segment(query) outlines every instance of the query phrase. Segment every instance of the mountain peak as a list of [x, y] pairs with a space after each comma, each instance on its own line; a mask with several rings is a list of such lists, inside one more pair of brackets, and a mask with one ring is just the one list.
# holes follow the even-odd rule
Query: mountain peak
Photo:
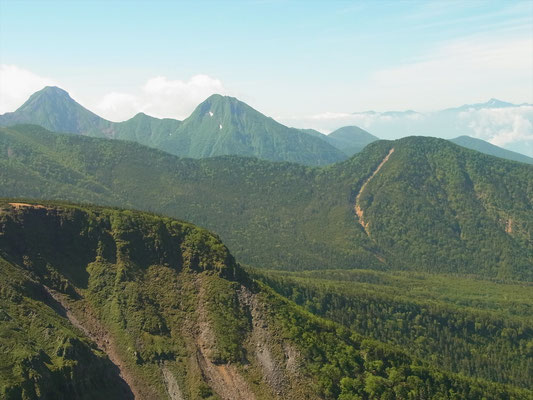
[[268, 117], [235, 97], [213, 94], [201, 103], [187, 119], [185, 119], [174, 137], [170, 137], [168, 141], [179, 140], [179, 144], [166, 144], [165, 149], [174, 146], [184, 149], [184, 143], [189, 146], [186, 155], [198, 158], [209, 157], [221, 155], [238, 155], [262, 158], [274, 161], [291, 161], [311, 165], [323, 165], [346, 158], [344, 154], [333, 146], [323, 140], [296, 129], [285, 126]]
[[211, 95], [200, 104], [207, 103], [213, 104], [222, 103], [244, 103], [237, 99], [237, 98], [216, 93]]
[[51, 131], [66, 133], [85, 134], [93, 131], [98, 132], [103, 130], [109, 128], [110, 122], [98, 116], [85, 108], [74, 100], [67, 91], [55, 86], [47, 86], [42, 89], [32, 94], [29, 99], [14, 112], [5, 114], [0, 121], [0, 125], [10, 125], [24, 123], [29, 123], [39, 125]]
[[195, 116], [198, 117], [204, 117], [208, 114], [211, 118], [216, 114], [218, 119], [224, 115], [229, 116], [234, 115], [232, 116], [241, 115], [247, 113], [255, 113], [259, 114], [260, 113], [238, 99], [234, 97], [217, 94], [213, 94], [197, 106], [191, 117]]
[[61, 95], [70, 97], [70, 96], [67, 91], [59, 87], [55, 86], [45, 86], [44, 88], [37, 92], [35, 93], [47, 93]]
[[24, 110], [29, 107], [33, 107], [37, 103], [41, 103], [49, 101], [58, 102], [56, 101], [76, 103], [70, 96], [68, 92], [56, 86], [45, 86], [44, 88], [32, 94], [29, 98], [18, 110]]
[[357, 126], [346, 126], [338, 129], [326, 136], [328, 142], [338, 149], [344, 152], [346, 155], [351, 156], [359, 152], [369, 144], [380, 139]]
[[487, 106], [492, 107], [505, 107], [514, 106], [514, 104], [502, 101], [495, 98], [491, 98], [487, 103], [485, 103]]

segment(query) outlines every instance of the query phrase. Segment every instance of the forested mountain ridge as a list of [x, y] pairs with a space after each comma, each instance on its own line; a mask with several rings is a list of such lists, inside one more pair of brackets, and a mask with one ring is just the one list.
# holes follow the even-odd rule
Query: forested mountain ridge
[[317, 137], [329, 143], [347, 155], [347, 156], [351, 156], [361, 151], [367, 145], [375, 141], [379, 140], [379, 138], [356, 126], [344, 126], [328, 134], [327, 135], [313, 129], [299, 129], [302, 131], [312, 136]]
[[[17, 111], [0, 115], [0, 127], [24, 123], [36, 124], [54, 132], [79, 134], [83, 135], [133, 141], [180, 156], [199, 158], [221, 155], [231, 155], [251, 156], [274, 161], [288, 161], [311, 165], [326, 165], [342, 160], [359, 152], [367, 145], [379, 138], [356, 126], [344, 126], [326, 135], [312, 129], [295, 129], [287, 127], [265, 116], [239, 100], [228, 96], [212, 95], [198, 106], [191, 116], [183, 121], [169, 118], [154, 118], [141, 112], [130, 119], [122, 122], [112, 122], [100, 117], [79, 104], [65, 91], [57, 87], [47, 87], [33, 94]], [[450, 140], [464, 147], [510, 160], [533, 163], [531, 158], [493, 145], [479, 139], [462, 136]], [[320, 138], [322, 143], [308, 137]], [[383, 115], [394, 115], [399, 114], [388, 112]]]
[[336, 130], [327, 135], [326, 140], [349, 156], [351, 156], [361, 151], [369, 144], [375, 141], [379, 140], [379, 138], [356, 126], [346, 126]]
[[[228, 96], [212, 95], [197, 107], [193, 114], [183, 121], [187, 122], [182, 128], [182, 122], [176, 119], [151, 117], [141, 112], [128, 120], [121, 122], [112, 122], [100, 117], [79, 104], [64, 90], [57, 87], [46, 87], [33, 94], [18, 110], [0, 115], [0, 127], [26, 123], [39, 125], [51, 131], [134, 141], [147, 146], [163, 150], [175, 155], [197, 158], [230, 154], [255, 157], [276, 161], [284, 160], [309, 165], [327, 165], [360, 152], [367, 144], [380, 139], [357, 126], [342, 127], [327, 135], [312, 129], [295, 129], [287, 127], [265, 116], [239, 100]], [[532, 164], [533, 160], [525, 155], [501, 148], [482, 140], [466, 136], [459, 136], [451, 141], [464, 147], [506, 159]], [[489, 102], [455, 109], [503, 106], [516, 106], [492, 99]], [[417, 114], [410, 112], [384, 112], [384, 116]], [[319, 138], [331, 146], [308, 139], [310, 137]], [[299, 135], [300, 131], [306, 133], [307, 137]], [[216, 115], [211, 108], [217, 108]]]
[[[462, 148], [444, 140], [418, 137], [372, 143], [362, 152], [346, 161], [323, 168], [313, 168], [287, 163], [273, 163], [250, 158], [224, 157], [199, 160], [182, 159], [132, 143], [49, 133], [38, 127], [22, 126], [0, 130], [0, 195], [7, 196], [62, 199], [125, 206], [154, 211], [188, 220], [217, 232], [241, 262], [263, 267], [293, 269], [314, 268], [350, 268], [409, 269], [469, 274], [505, 279], [532, 280], [532, 231], [533, 167], [488, 156]], [[394, 152], [361, 193], [362, 187], [393, 147]], [[358, 222], [355, 206], [357, 194], [368, 232]]]
[[504, 149], [482, 140], [468, 136], [461, 136], [449, 140], [452, 142], [461, 146], [487, 154], [506, 159], [531, 164], [533, 164], [533, 158], [526, 156], [522, 154]]
[[429, 367], [395, 348], [361, 336], [340, 325], [311, 315], [265, 286], [254, 281], [238, 266], [226, 247], [212, 234], [187, 223], [140, 212], [44, 202], [30, 203], [0, 200], [0, 266], [2, 273], [0, 342], [3, 368], [0, 372], [0, 393], [5, 399], [70, 398], [141, 398], [249, 400], [260, 399], [351, 399], [412, 398], [527, 399], [532, 393], [514, 387], [466, 378]]
[[85, 108], [72, 99], [65, 90], [55, 87], [46, 87], [33, 94], [17, 111], [0, 115], [0, 125], [7, 126], [23, 123], [37, 124], [52, 131], [134, 141], [150, 147], [161, 149], [175, 155], [197, 158], [221, 155], [232, 155], [251, 156], [274, 161], [290, 161], [310, 165], [323, 165], [332, 163], [346, 158], [345, 154], [325, 141], [304, 133], [297, 129], [287, 127], [269, 118], [235, 98], [218, 95], [213, 95], [200, 104], [190, 116], [183, 121], [154, 118], [141, 113], [126, 121], [117, 123], [103, 119]]

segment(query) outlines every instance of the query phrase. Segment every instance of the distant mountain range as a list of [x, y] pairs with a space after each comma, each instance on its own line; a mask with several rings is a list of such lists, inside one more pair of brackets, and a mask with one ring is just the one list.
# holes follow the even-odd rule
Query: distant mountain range
[[[130, 119], [122, 122], [109, 121], [88, 110], [71, 98], [65, 90], [55, 87], [47, 87], [33, 94], [17, 111], [0, 115], [0, 127], [28, 123], [38, 125], [55, 132], [132, 141], [182, 157], [201, 158], [224, 155], [236, 155], [253, 157], [273, 161], [286, 161], [318, 166], [341, 161], [359, 152], [366, 146], [380, 138], [357, 126], [344, 126], [327, 135], [313, 129], [297, 129], [288, 127], [275, 121], [235, 98], [214, 94], [197, 106], [191, 115], [183, 121], [168, 118], [160, 119], [139, 113]], [[494, 146], [479, 139], [463, 136], [451, 140], [456, 144], [491, 155], [512, 160], [533, 164], [533, 158]], [[368, 111], [354, 115], [364, 115], [377, 121], [394, 122], [395, 129], [406, 131], [405, 123], [417, 123], [427, 119], [426, 115], [410, 110], [382, 112]], [[461, 106], [443, 111], [442, 115], [473, 109], [478, 110], [486, 107], [503, 108], [516, 106], [492, 98], [488, 103]], [[433, 131], [424, 134], [436, 135]]]
[[514, 151], [528, 156], [530, 161], [533, 156], [533, 105], [528, 103], [516, 104], [492, 98], [485, 103], [465, 104], [459, 107], [451, 108], [433, 112], [422, 113], [411, 110], [379, 112], [373, 111], [355, 112], [347, 116], [342, 117], [342, 124], [355, 124], [382, 138], [389, 139], [405, 136], [418, 135], [428, 135], [450, 139], [460, 136], [470, 136], [504, 146], [508, 150]]
[[515, 104], [503, 101], [493, 98], [484, 103], [466, 104], [459, 107], [446, 109], [442, 111], [449, 112], [453, 112], [473, 110], [488, 109], [506, 108], [524, 106], [531, 106], [531, 104], [525, 103], [519, 104]]
[[6, 126], [22, 123], [32, 123], [57, 132], [79, 134], [88, 136], [130, 140], [180, 156], [198, 158], [222, 155], [234, 155], [251, 156], [274, 161], [288, 161], [311, 165], [324, 165], [345, 159], [347, 154], [325, 141], [296, 129], [287, 127], [262, 114], [235, 98], [218, 95], [213, 95], [199, 105], [189, 117], [183, 121], [154, 118], [141, 113], [126, 121], [117, 123], [106, 120], [86, 109], [71, 98], [67, 92], [56, 87], [47, 87], [35, 93], [17, 111], [0, 116], [0, 125]]
[[214, 94], [199, 105], [188, 118], [183, 121], [172, 119], [159, 119], [140, 113], [127, 121], [113, 122], [100, 117], [78, 104], [65, 90], [55, 87], [46, 87], [33, 94], [17, 111], [0, 115], [0, 126], [10, 126], [22, 123], [36, 124], [55, 132], [79, 134], [87, 136], [108, 138], [133, 141], [183, 157], [202, 158], [221, 155], [233, 155], [250, 156], [272, 161], [289, 161], [309, 165], [323, 165], [343, 160], [360, 151], [368, 144], [379, 139], [364, 130], [354, 126], [341, 128], [329, 135], [325, 135], [312, 129], [298, 129], [287, 127], [264, 115], [236, 98]]

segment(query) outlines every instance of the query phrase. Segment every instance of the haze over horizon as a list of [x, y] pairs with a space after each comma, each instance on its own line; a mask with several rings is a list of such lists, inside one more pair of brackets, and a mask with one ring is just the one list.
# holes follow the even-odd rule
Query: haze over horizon
[[[493, 98], [518, 104], [533, 103], [533, 57], [524, 56], [533, 52], [533, 3], [525, 1], [491, 2], [445, 2], [313, 3], [277, 1], [180, 3], [139, 1], [127, 8], [120, 3], [4, 1], [0, 10], [0, 113], [13, 111], [33, 93], [46, 85], [55, 85], [67, 90], [76, 101], [105, 118], [114, 121], [126, 120], [141, 111], [153, 116], [185, 119], [202, 100], [215, 93], [234, 96], [286, 125], [329, 132], [344, 125], [358, 125], [383, 138], [401, 137], [381, 128], [383, 123], [409, 127], [408, 133], [446, 137], [431, 124], [408, 125], [421, 116], [403, 115], [388, 116], [353, 114], [369, 110], [381, 112], [397, 110], [433, 111], [486, 101]], [[501, 146], [533, 155], [533, 106], [509, 109], [477, 111], [463, 116], [461, 122], [471, 135]], [[98, 30], [91, 22], [98, 20]], [[31, 5], [32, 13], [24, 12]]]

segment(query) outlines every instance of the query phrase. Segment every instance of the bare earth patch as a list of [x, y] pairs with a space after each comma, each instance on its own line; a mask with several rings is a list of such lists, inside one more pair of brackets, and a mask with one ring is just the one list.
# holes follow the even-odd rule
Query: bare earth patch
[[214, 336], [207, 316], [207, 312], [205, 308], [206, 295], [204, 286], [200, 276], [196, 281], [198, 293], [198, 298], [197, 313], [198, 317], [197, 326], [198, 333], [196, 336], [197, 361], [202, 371], [202, 373], [212, 389], [224, 400], [255, 400], [256, 396], [251, 390], [245, 380], [239, 372], [236, 366], [230, 364], [218, 365], [212, 362], [210, 357], [214, 343]]
[[391, 155], [395, 149], [391, 148], [389, 152], [381, 162], [372, 174], [363, 184], [361, 188], [356, 196], [354, 209], [357, 216], [360, 224], [363, 228], [366, 234], [369, 236], [369, 231], [368, 229], [369, 223], [364, 221], [364, 213], [359, 204], [360, 197], [364, 190], [368, 184], [375, 176], [383, 166], [389, 159]]
[[172, 373], [164, 364], [161, 368], [165, 384], [170, 400], [185, 400], [176, 379]]
[[46, 207], [42, 205], [36, 204], [21, 203], [15, 202], [11, 202], [13, 203], [8, 203], [8, 204], [17, 209], [24, 208], [24, 207], [37, 208], [45, 209]]

